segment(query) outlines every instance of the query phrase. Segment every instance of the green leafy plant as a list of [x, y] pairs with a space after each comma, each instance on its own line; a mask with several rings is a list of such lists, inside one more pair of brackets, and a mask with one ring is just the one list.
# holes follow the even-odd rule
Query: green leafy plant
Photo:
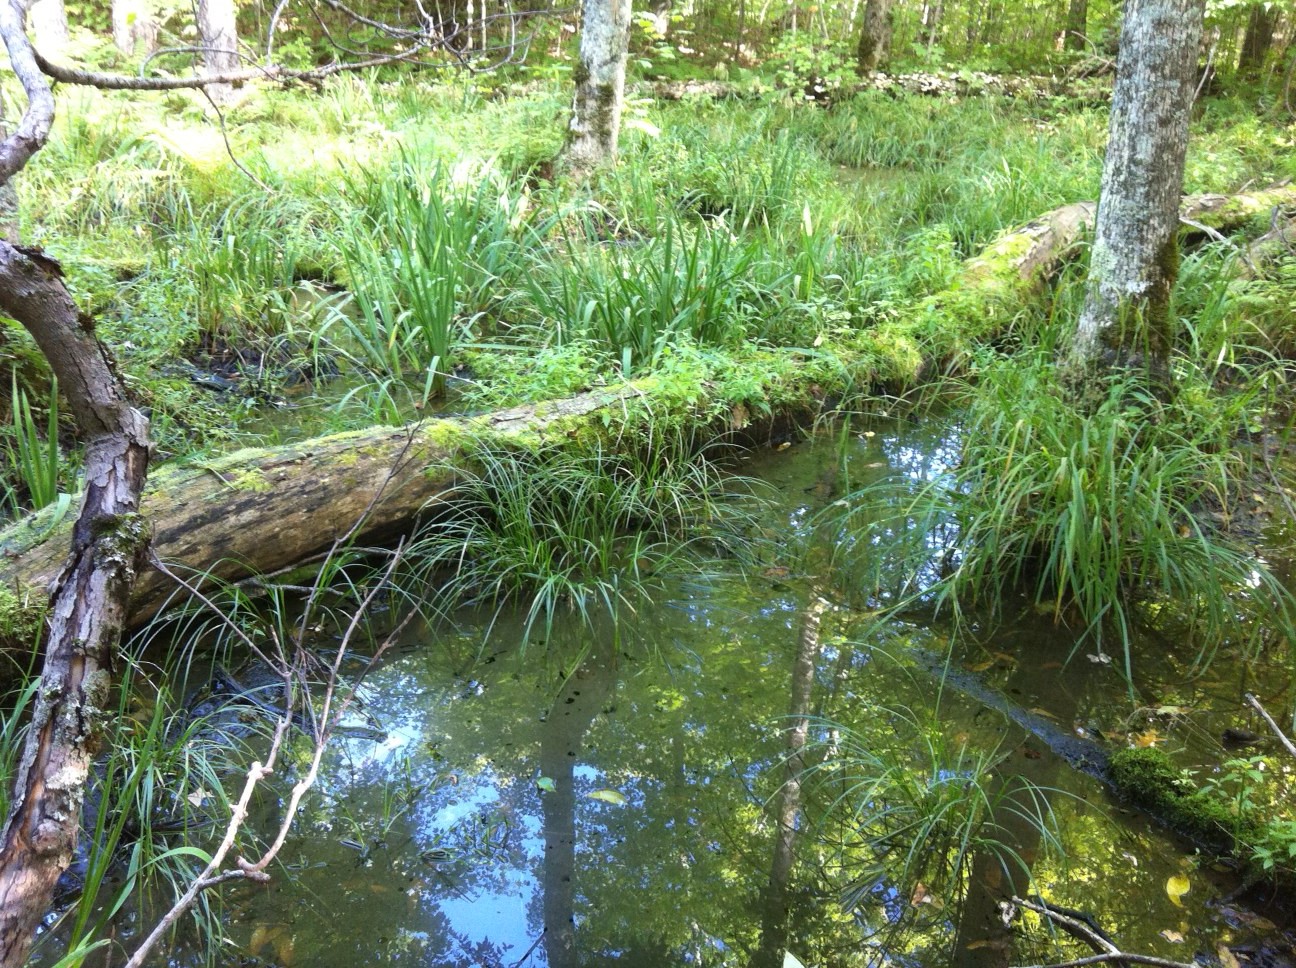
[[[53, 504], [61, 498], [60, 484], [66, 470], [58, 443], [58, 424], [59, 416], [57, 380], [52, 380], [48, 408], [47, 426], [43, 437], [38, 429], [35, 417], [25, 392], [19, 388], [16, 373], [13, 378], [11, 395], [13, 422], [5, 449], [8, 464], [12, 468], [17, 483], [27, 495], [28, 503], [32, 509], [37, 510]], [[19, 509], [17, 497], [11, 488], [9, 499], [15, 512]]]
[[420, 584], [440, 585], [439, 609], [467, 603], [497, 607], [514, 600], [525, 606], [525, 638], [538, 629], [547, 631], [560, 613], [571, 612], [591, 628], [600, 616], [629, 615], [650, 591], [661, 590], [667, 577], [699, 568], [709, 541], [719, 541], [744, 512], [736, 502], [724, 500], [720, 473], [713, 461], [657, 439], [617, 454], [599, 447], [584, 455], [553, 445], [531, 452], [484, 450], [475, 455], [476, 469], [455, 488], [453, 513], [418, 536], [407, 553]]

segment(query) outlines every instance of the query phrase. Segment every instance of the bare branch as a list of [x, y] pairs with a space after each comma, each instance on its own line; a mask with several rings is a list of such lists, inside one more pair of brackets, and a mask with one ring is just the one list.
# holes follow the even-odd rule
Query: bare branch
[[1090, 956], [1044, 965], [1023, 966], [1023, 968], [1079, 968], [1083, 966], [1106, 963], [1144, 964], [1162, 968], [1194, 968], [1194, 966], [1168, 959], [1122, 951], [1119, 947], [1092, 926], [1050, 904], [1013, 896], [1010, 901], [1019, 908], [1031, 911], [1055, 924], [1069, 934], [1093, 948], [1097, 953]]
[[0, 184], [4, 184], [27, 164], [30, 159], [46, 142], [53, 122], [55, 107], [52, 91], [38, 64], [38, 57], [25, 32], [24, 15], [16, 0], [0, 0], [0, 34], [9, 56], [11, 67], [18, 78], [28, 99], [28, 105], [17, 128], [0, 143]]
[[1288, 752], [1296, 758], [1296, 745], [1284, 732], [1259, 701], [1257, 697], [1250, 693], [1246, 693], [1244, 698], [1247, 703], [1260, 714]]

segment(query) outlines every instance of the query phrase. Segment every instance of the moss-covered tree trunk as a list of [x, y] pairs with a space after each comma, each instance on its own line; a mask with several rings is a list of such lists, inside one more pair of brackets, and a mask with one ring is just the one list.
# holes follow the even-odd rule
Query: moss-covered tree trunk
[[1272, 43], [1278, 15], [1278, 8], [1271, 3], [1254, 2], [1250, 8], [1247, 25], [1239, 57], [1238, 70], [1243, 73], [1258, 73], [1263, 70]]
[[1085, 50], [1087, 39], [1087, 26], [1088, 0], [1070, 0], [1068, 12], [1064, 44], [1066, 49], [1079, 52]]
[[[222, 75], [237, 71], [241, 65], [238, 50], [235, 7], [233, 0], [196, 0], [196, 18], [199, 37], [202, 48], [203, 64], [208, 75]], [[208, 95], [218, 104], [228, 103], [233, 95], [233, 87], [228, 84], [211, 84], [206, 88]]]
[[1107, 372], [1138, 368], [1158, 387], [1168, 389], [1168, 358], [1171, 341], [1170, 298], [1178, 267], [1177, 226], [1197, 56], [1206, 0], [1126, 0], [1097, 221], [1084, 306], [1066, 356], [1067, 380], [1079, 402], [1086, 403]]
[[575, 88], [565, 154], [566, 163], [575, 172], [587, 171], [613, 158], [616, 153], [624, 97], [625, 75], [631, 12], [631, 0], [584, 0], [579, 56], [574, 77]]
[[891, 43], [893, 26], [892, 0], [867, 0], [864, 11], [863, 22], [856, 50], [857, 69], [862, 74], [877, 70], [888, 58]]
[[138, 55], [150, 53], [156, 48], [158, 27], [148, 0], [113, 0], [111, 8], [113, 36], [114, 43], [121, 52], [128, 55]]

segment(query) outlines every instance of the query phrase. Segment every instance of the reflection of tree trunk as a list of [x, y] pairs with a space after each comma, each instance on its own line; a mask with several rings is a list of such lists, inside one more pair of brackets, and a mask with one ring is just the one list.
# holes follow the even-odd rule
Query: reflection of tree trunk
[[769, 881], [764, 901], [760, 945], [751, 962], [752, 968], [779, 968], [783, 964], [787, 930], [789, 881], [795, 858], [796, 827], [801, 803], [801, 776], [804, 770], [804, 748], [807, 738], [817, 660], [820, 652], [820, 621], [828, 603], [816, 595], [805, 611], [792, 675], [790, 713], [791, 723], [787, 732], [786, 779], [778, 794], [775, 809], [776, 833]]
[[554, 702], [541, 733], [540, 766], [542, 775], [553, 780], [553, 790], [540, 793], [544, 826], [543, 896], [544, 942], [548, 968], [573, 968], [577, 963], [574, 917], [575, 899], [574, 878], [576, 870], [576, 792], [574, 788], [574, 768], [578, 760], [584, 735], [612, 693], [615, 682], [613, 653], [592, 655], [571, 676]]

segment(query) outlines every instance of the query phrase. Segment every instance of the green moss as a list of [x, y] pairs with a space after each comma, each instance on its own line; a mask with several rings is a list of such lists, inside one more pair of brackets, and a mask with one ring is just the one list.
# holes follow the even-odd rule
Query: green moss
[[1200, 788], [1182, 771], [1176, 768], [1164, 751], [1153, 748], [1123, 750], [1113, 755], [1110, 762], [1110, 776], [1121, 796], [1132, 803], [1153, 813], [1193, 840], [1231, 851], [1238, 842], [1253, 840], [1257, 834], [1254, 823], [1247, 818], [1238, 816], [1230, 802], [1216, 794]]
[[30, 592], [20, 595], [7, 587], [0, 586], [0, 652], [19, 651], [33, 648], [41, 635], [46, 609], [44, 597], [36, 598]]

